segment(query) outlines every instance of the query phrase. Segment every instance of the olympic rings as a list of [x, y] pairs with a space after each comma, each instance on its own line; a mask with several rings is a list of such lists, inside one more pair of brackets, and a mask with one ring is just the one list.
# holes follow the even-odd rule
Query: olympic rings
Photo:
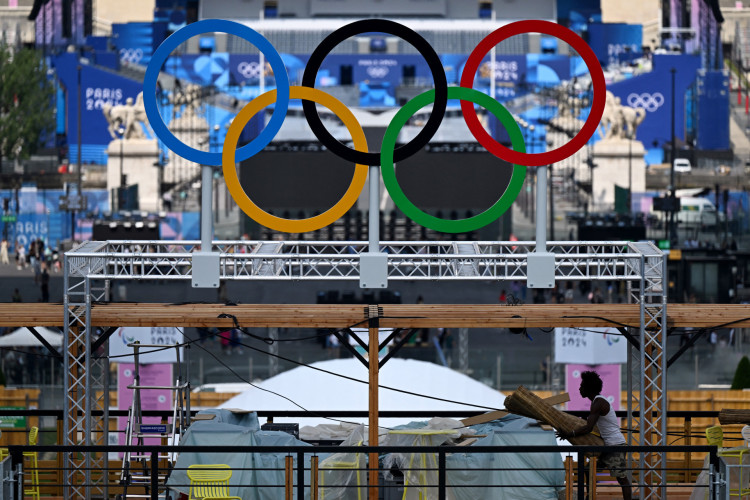
[[590, 72], [593, 85], [593, 100], [590, 114], [578, 134], [564, 145], [554, 150], [541, 153], [531, 154], [511, 150], [495, 141], [483, 128], [471, 104], [465, 101], [461, 101], [461, 108], [467, 125], [478, 142], [494, 155], [509, 162], [529, 166], [540, 166], [555, 163], [571, 156], [586, 145], [597, 129], [604, 111], [605, 103], [606, 84], [603, 73], [596, 56], [589, 46], [573, 32], [555, 23], [538, 20], [527, 20], [511, 23], [496, 30], [483, 39], [469, 56], [464, 68], [460, 82], [461, 87], [472, 88], [475, 74], [484, 56], [493, 47], [502, 41], [512, 36], [528, 32], [537, 32], [554, 36], [566, 42], [582, 57]]
[[154, 132], [170, 150], [186, 159], [205, 165], [217, 166], [222, 164], [222, 155], [217, 152], [209, 152], [198, 150], [187, 145], [175, 137], [164, 123], [158, 110], [156, 100], [156, 85], [161, 67], [171, 52], [183, 42], [196, 35], [209, 32], [223, 32], [243, 38], [254, 45], [265, 55], [273, 70], [278, 90], [278, 98], [270, 121], [257, 137], [237, 151], [237, 160], [241, 161], [251, 157], [268, 145], [282, 126], [289, 105], [289, 81], [285, 66], [279, 54], [267, 39], [252, 29], [241, 24], [225, 20], [215, 19], [206, 19], [187, 25], [174, 33], [161, 44], [154, 53], [146, 71], [143, 84], [143, 98], [146, 115]]
[[[371, 32], [382, 32], [397, 36], [412, 45], [425, 59], [433, 75], [435, 90], [435, 101], [430, 117], [424, 127], [413, 140], [395, 150], [395, 161], [401, 161], [413, 155], [424, 147], [434, 135], [441, 123], [447, 106], [447, 79], [441, 60], [435, 51], [423, 37], [404, 25], [384, 19], [366, 19], [345, 25], [328, 35], [311, 54], [303, 73], [302, 86], [313, 88], [315, 84], [315, 77], [326, 55], [330, 52], [341, 42], [354, 35]], [[330, 134], [322, 123], [312, 102], [304, 101], [303, 106], [304, 114], [312, 131], [322, 144], [338, 156], [349, 161], [369, 165], [380, 165], [380, 154], [352, 150], [339, 142]]]
[[[243, 107], [228, 129], [222, 153], [222, 165], [227, 188], [239, 207], [250, 217], [266, 227], [283, 232], [294, 233], [309, 232], [325, 227], [340, 218], [353, 206], [364, 187], [368, 170], [367, 166], [362, 164], [355, 165], [355, 171], [350, 185], [341, 199], [332, 207], [323, 213], [311, 218], [295, 220], [282, 218], [271, 215], [260, 208], [249, 198], [240, 185], [235, 166], [235, 150], [241, 131], [250, 119], [259, 111], [274, 102], [278, 91], [272, 90], [258, 97]], [[290, 86], [289, 91], [291, 98], [317, 102], [334, 112], [347, 128], [352, 136], [354, 146], [357, 151], [368, 151], [363, 129], [350, 110], [341, 102], [329, 94], [317, 89], [303, 86]]]
[[[406, 122], [415, 112], [434, 101], [436, 91], [430, 90], [413, 98], [402, 107], [393, 118], [386, 130], [380, 155], [381, 159], [381, 171], [385, 186], [394, 202], [405, 215], [422, 226], [438, 231], [449, 233], [469, 232], [485, 226], [495, 220], [507, 210], [518, 195], [522, 187], [526, 171], [526, 166], [514, 165], [509, 185], [499, 199], [489, 208], [480, 214], [466, 219], [452, 220], [437, 218], [422, 211], [407, 198], [397, 181], [394, 166], [394, 147], [400, 131]], [[521, 153], [525, 153], [525, 145], [521, 131], [517, 123], [505, 107], [493, 98], [477, 90], [461, 87], [448, 87], [448, 98], [479, 104], [495, 115], [508, 132], [513, 148]]]
[[629, 106], [636, 108], [642, 108], [649, 112], [654, 112], [660, 108], [664, 104], [665, 100], [664, 95], [659, 92], [654, 92], [653, 94], [647, 93], [630, 93], [627, 97], [626, 101]]
[[[168, 148], [186, 159], [205, 165], [222, 165], [228, 190], [243, 211], [262, 225], [279, 231], [295, 233], [314, 231], [330, 224], [343, 215], [354, 205], [366, 182], [369, 165], [380, 165], [386, 188], [397, 206], [415, 222], [434, 230], [451, 233], [472, 231], [490, 223], [506, 211], [521, 190], [527, 166], [547, 165], [571, 156], [585, 145], [594, 133], [603, 115], [606, 90], [603, 71], [590, 47], [572, 31], [550, 22], [534, 20], [514, 22], [493, 32], [482, 40], [468, 58], [458, 87], [448, 87], [441, 60], [424, 38], [404, 25], [383, 19], [369, 19], [350, 23], [328, 35], [312, 53], [303, 73], [302, 86], [291, 86], [281, 56], [263, 36], [246, 26], [226, 20], [211, 19], [199, 21], [181, 28], [161, 44], [153, 54], [144, 79], [144, 106], [151, 127]], [[555, 36], [566, 42], [582, 57], [590, 72], [594, 91], [591, 111], [579, 134], [557, 150], [536, 154], [527, 154], [520, 129], [508, 111], [495, 99], [471, 88], [479, 65], [489, 49], [508, 37], [527, 32], [537, 32]], [[197, 150], [179, 141], [169, 130], [160, 115], [156, 103], [156, 84], [160, 70], [170, 53], [181, 43], [193, 36], [208, 32], [223, 32], [243, 38], [256, 46], [267, 58], [275, 75], [277, 88], [256, 98], [242, 109], [229, 128], [222, 153], [215, 153]], [[369, 153], [363, 129], [350, 110], [333, 96], [314, 88], [317, 73], [325, 57], [342, 41], [352, 36], [369, 32], [382, 32], [397, 36], [414, 46], [425, 59], [432, 73], [435, 88], [412, 99], [398, 111], [387, 128], [380, 153]], [[338, 156], [355, 164], [354, 175], [346, 192], [336, 204], [322, 214], [307, 219], [295, 220], [276, 217], [256, 206], [241, 187], [235, 164], [256, 154], [271, 142], [280, 128], [287, 113], [290, 98], [302, 99], [305, 116], [313, 132], [322, 144]], [[404, 194], [395, 175], [394, 162], [404, 160], [419, 151], [434, 135], [443, 119], [449, 98], [461, 100], [461, 109], [466, 122], [477, 141], [495, 156], [513, 164], [510, 182], [501, 196], [490, 208], [475, 216], [459, 220], [438, 219], [420, 210]], [[337, 141], [325, 128], [317, 113], [314, 102], [326, 106], [337, 115], [352, 135], [353, 150]], [[501, 145], [486, 132], [478, 120], [472, 103], [482, 106], [495, 116], [508, 131], [513, 150]], [[430, 103], [434, 103], [428, 122], [411, 142], [395, 149], [400, 130], [415, 112]], [[275, 103], [270, 121], [256, 138], [242, 148], [236, 149], [240, 133], [251, 117], [265, 107]], [[239, 70], [248, 77], [264, 70], [249, 63]], [[661, 105], [655, 96], [646, 104], [646, 96], [636, 96], [646, 105]]]

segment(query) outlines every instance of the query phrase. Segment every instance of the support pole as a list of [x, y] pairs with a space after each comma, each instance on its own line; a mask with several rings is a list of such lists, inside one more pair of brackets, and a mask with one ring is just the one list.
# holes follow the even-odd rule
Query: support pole
[[201, 223], [200, 227], [201, 239], [201, 252], [210, 252], [212, 248], [212, 234], [213, 230], [212, 209], [212, 190], [213, 170], [211, 166], [203, 165], [202, 170], [201, 195]]
[[545, 165], [537, 167], [537, 186], [536, 209], [537, 214], [536, 227], [536, 253], [543, 253], [547, 251], [547, 240], [546, 236], [547, 218], [546, 196], [547, 186], [547, 175], [548, 167]]
[[[378, 351], [379, 346], [378, 325], [379, 322], [377, 318], [371, 318], [369, 328], [369, 343], [368, 347], [369, 357], [369, 446], [378, 446], [378, 394], [379, 374]], [[378, 500], [378, 453], [369, 453], [369, 500]]]
[[553, 253], [547, 251], [547, 240], [546, 236], [547, 222], [547, 180], [548, 166], [537, 166], [537, 188], [536, 205], [537, 209], [536, 230], [536, 247], [534, 252], [530, 252], [527, 256], [527, 288], [554, 288], [555, 278], [555, 257]]
[[[676, 214], [674, 209], [676, 202], [675, 170], [676, 144], [675, 119], [675, 88], [676, 68], [670, 68], [671, 78], [671, 137], [670, 152], [671, 156], [670, 161], [670, 194], [671, 202], [669, 216], [669, 236], [670, 248], [677, 248], [678, 236], [675, 221]], [[679, 207], [676, 209], [679, 211]]]
[[388, 266], [387, 254], [379, 251], [380, 221], [380, 174], [378, 166], [369, 166], [369, 203], [368, 226], [368, 251], [360, 254], [360, 288], [387, 288]]
[[213, 223], [213, 209], [212, 205], [213, 183], [213, 170], [211, 166], [203, 165], [201, 172], [201, 216], [200, 232], [201, 240], [200, 251], [192, 253], [192, 287], [197, 288], [220, 288], [220, 253], [212, 251]]
[[380, 178], [379, 166], [369, 166], [369, 198], [368, 243], [368, 252], [374, 254], [379, 251], [379, 220]]

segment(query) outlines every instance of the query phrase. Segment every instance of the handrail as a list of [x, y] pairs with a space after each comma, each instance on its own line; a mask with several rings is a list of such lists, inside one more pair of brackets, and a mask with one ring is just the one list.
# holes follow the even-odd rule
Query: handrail
[[462, 446], [452, 445], [430, 446], [341, 446], [331, 445], [309, 446], [260, 445], [256, 446], [234, 445], [141, 445], [137, 446], [127, 445], [7, 445], [10, 455], [26, 451], [61, 453], [73, 452], [86, 453], [106, 452], [119, 453], [135, 449], [144, 453], [175, 453], [186, 452], [235, 453], [239, 450], [246, 450], [256, 453], [302, 453], [306, 454], [339, 453], [365, 454], [370, 453], [408, 453], [418, 450], [422, 453], [549, 453], [553, 452], [598, 453], [617, 451], [657, 453], [662, 452], [703, 452], [715, 455], [718, 449], [716, 446], [702, 445], [689, 446], [683, 445], [623, 446], [594, 446], [590, 445], [580, 446], [539, 445], [519, 446]]
[[[257, 417], [315, 418], [319, 417], [366, 418], [369, 414], [364, 410], [330, 410], [310, 412], [298, 410], [256, 410]], [[447, 411], [403, 410], [379, 411], [379, 417], [384, 418], [433, 417], [464, 417], [478, 415], [484, 412], [469, 409], [460, 411], [454, 410]], [[0, 416], [27, 416], [31, 417], [52, 416], [62, 419], [65, 411], [57, 409], [35, 410], [18, 410], [0, 409]], [[720, 412], [716, 410], [707, 411], [677, 410], [666, 411], [667, 418], [707, 418], [718, 417]], [[157, 416], [172, 417], [172, 410], [143, 410], [143, 416]], [[111, 417], [128, 416], [128, 410], [120, 410], [110, 409], [107, 414]], [[589, 411], [569, 410], [565, 412], [575, 416], [584, 417], [588, 415]], [[627, 418], [627, 410], [618, 410], [615, 415], [619, 418]], [[94, 416], [101, 416], [105, 413], [101, 410], [95, 410], [89, 413]], [[191, 409], [191, 416], [197, 414], [200, 410]], [[633, 416], [640, 416], [640, 411], [633, 411]]]
[[[310, 457], [310, 471], [314, 469], [312, 457], [328, 454], [410, 453], [433, 454], [437, 455], [437, 469], [424, 469], [425, 465], [409, 470], [432, 470], [437, 472], [437, 484], [422, 485], [437, 489], [437, 500], [446, 500], [449, 483], [446, 471], [461, 469], [447, 468], [446, 456], [450, 454], [492, 454], [577, 453], [593, 453], [610, 452], [615, 450], [630, 453], [705, 452], [709, 454], [708, 470], [712, 478], [707, 486], [712, 498], [717, 498], [715, 486], [727, 482], [722, 478], [721, 465], [716, 446], [601, 446], [563, 446], [553, 445], [539, 446], [460, 446], [454, 445], [432, 446], [334, 446], [330, 445], [312, 446], [285, 446], [177, 445], [83, 445], [79, 446], [63, 445], [8, 445], [13, 470], [22, 464], [24, 451], [31, 450], [42, 453], [74, 454], [80, 457], [88, 453], [120, 453], [137, 449], [139, 455], [146, 457], [150, 455], [150, 463], [144, 462], [144, 470], [150, 474], [147, 493], [152, 500], [158, 500], [161, 485], [157, 480], [164, 466], [159, 459], [169, 453], [207, 453], [214, 454], [259, 453], [285, 455], [290, 466], [297, 469], [297, 481], [293, 479], [292, 469], [288, 468], [283, 485], [264, 484], [265, 487], [286, 487], [289, 499], [295, 489], [297, 500], [303, 500], [315, 481], [305, 482], [306, 457]], [[633, 486], [644, 488], [667, 488], [667, 484], [652, 484], [647, 481]], [[579, 478], [585, 476], [585, 460], [579, 460], [577, 468]], [[76, 486], [82, 488], [99, 487], [95, 484], [78, 482]], [[578, 498], [584, 498], [580, 479], [578, 483]], [[53, 485], [61, 488], [71, 486], [61, 483]], [[567, 488], [573, 486], [566, 478]], [[296, 456], [296, 464], [291, 460], [292, 456]], [[184, 486], [176, 483], [172, 486]], [[17, 479], [19, 485], [22, 479]]]

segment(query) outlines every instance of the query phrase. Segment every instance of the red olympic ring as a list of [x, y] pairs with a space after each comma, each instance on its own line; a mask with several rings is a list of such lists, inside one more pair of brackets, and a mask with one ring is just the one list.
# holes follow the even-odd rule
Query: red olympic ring
[[595, 132], [603, 115], [605, 104], [606, 85], [603, 72], [595, 54], [587, 44], [571, 30], [552, 22], [537, 20], [527, 20], [511, 23], [492, 32], [479, 43], [469, 56], [461, 76], [460, 87], [472, 88], [476, 72], [483, 58], [495, 45], [512, 36], [529, 32], [536, 32], [554, 36], [566, 42], [582, 57], [590, 72], [593, 86], [593, 100], [590, 113], [579, 133], [568, 142], [555, 150], [534, 154], [518, 152], [501, 145], [489, 135], [479, 121], [472, 102], [461, 101], [462, 113], [471, 133], [482, 146], [495, 156], [511, 163], [529, 166], [541, 166], [555, 163], [571, 156], [584, 147]]

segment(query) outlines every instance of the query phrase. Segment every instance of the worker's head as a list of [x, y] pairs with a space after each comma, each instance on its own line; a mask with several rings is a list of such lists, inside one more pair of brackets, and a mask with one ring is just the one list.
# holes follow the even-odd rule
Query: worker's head
[[581, 373], [581, 382], [579, 390], [582, 397], [592, 399], [601, 393], [603, 385], [602, 381], [598, 373], [591, 371], [585, 371]]

